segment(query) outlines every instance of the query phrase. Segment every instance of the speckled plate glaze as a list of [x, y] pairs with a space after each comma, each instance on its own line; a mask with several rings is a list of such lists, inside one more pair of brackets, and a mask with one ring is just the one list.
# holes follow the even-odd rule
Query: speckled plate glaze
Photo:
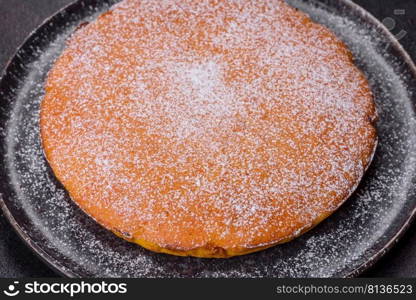
[[416, 68], [394, 37], [374, 18], [348, 0], [328, 1], [287, 0], [290, 4], [308, 13], [315, 20], [328, 26], [349, 45], [355, 56], [357, 63], [368, 77], [376, 99], [380, 120], [378, 124], [379, 143], [373, 162], [356, 192], [338, 211], [310, 232], [289, 243], [253, 254], [229, 259], [209, 259], [187, 258], [154, 253], [120, 239], [97, 224], [76, 206], [56, 179], [44, 158], [39, 136], [39, 105], [43, 95], [43, 85], [47, 71], [64, 46], [64, 41], [79, 24], [89, 21], [118, 1], [86, 0], [73, 3], [48, 20], [29, 37], [10, 62], [0, 82], [0, 158], [1, 162], [0, 179], [1, 204], [6, 216], [23, 240], [42, 258], [63, 275], [72, 277], [354, 277], [370, 266], [389, 249], [408, 227], [416, 212]]

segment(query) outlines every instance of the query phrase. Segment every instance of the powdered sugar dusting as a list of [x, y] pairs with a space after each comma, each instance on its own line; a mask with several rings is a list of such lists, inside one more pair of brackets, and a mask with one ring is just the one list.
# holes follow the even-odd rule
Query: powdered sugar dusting
[[[373, 164], [358, 191], [344, 206], [325, 222], [309, 233], [290, 243], [251, 255], [225, 260], [207, 260], [155, 254], [119, 239], [103, 229], [79, 211], [53, 177], [43, 156], [39, 135], [39, 107], [43, 94], [43, 82], [51, 61], [51, 55], [55, 57], [63, 46], [62, 40], [57, 40], [55, 44], [39, 50], [39, 58], [34, 65], [26, 66], [30, 74], [15, 93], [16, 105], [6, 131], [0, 132], [7, 137], [8, 153], [6, 166], [11, 175], [10, 184], [17, 196], [9, 200], [18, 207], [20, 214], [29, 215], [28, 227], [22, 226], [42, 247], [47, 254], [62, 262], [63, 268], [85, 276], [178, 277], [269, 277], [342, 276], [359, 265], [396, 232], [402, 216], [414, 207], [414, 191], [411, 187], [415, 172], [415, 119], [406, 85], [407, 79], [397, 74], [398, 67], [384, 50], [373, 46], [379, 43], [373, 40], [380, 34], [344, 18], [336, 17], [326, 11], [304, 6], [316, 18], [329, 25], [347, 41], [369, 78], [376, 97], [380, 119], [378, 131], [380, 142]], [[96, 164], [107, 170], [116, 165], [113, 161], [101, 156]], [[206, 183], [204, 178], [195, 176], [193, 181], [196, 187], [204, 186], [208, 191], [215, 187]], [[188, 70], [200, 70], [210, 61], [204, 61], [196, 65], [187, 65]], [[119, 211], [132, 211], [126, 204], [130, 202], [120, 199]], [[74, 119], [72, 123], [74, 128], [82, 126], [84, 122]], [[269, 186], [270, 193], [279, 192], [277, 187]], [[252, 206], [249, 210], [262, 210], [261, 206]], [[136, 157], [135, 163], [140, 164], [140, 157]], [[162, 180], [171, 181], [171, 177], [167, 176]], [[236, 204], [236, 210], [245, 208]], [[333, 101], [327, 105], [337, 105]], [[222, 77], [213, 76], [214, 80]]]
[[82, 208], [106, 226], [165, 247], [192, 249], [212, 244], [226, 249], [267, 245], [292, 236], [311, 226], [318, 219], [336, 209], [351, 193], [362, 176], [375, 147], [375, 132], [372, 123], [375, 118], [372, 96], [364, 77], [351, 61], [348, 51], [327, 29], [311, 22], [281, 1], [164, 1], [161, 7], [153, 1], [126, 0], [117, 5], [109, 12], [75, 33], [50, 73], [41, 117], [45, 148], [52, 168]]

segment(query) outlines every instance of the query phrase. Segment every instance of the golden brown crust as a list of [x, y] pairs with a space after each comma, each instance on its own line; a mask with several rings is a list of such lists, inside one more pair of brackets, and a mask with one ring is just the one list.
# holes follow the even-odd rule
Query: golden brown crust
[[164, 1], [159, 8], [151, 1], [126, 0], [93, 22], [79, 29], [68, 42], [68, 46], [50, 71], [45, 88], [46, 94], [41, 106], [40, 128], [45, 154], [56, 176], [63, 184], [75, 202], [89, 215], [119, 236], [153, 251], [185, 256], [210, 257], [227, 257], [254, 252], [292, 239], [304, 233], [331, 214], [348, 198], [359, 182], [370, 161], [376, 145], [375, 105], [365, 76], [357, 68], [347, 47], [328, 30], [281, 1]]

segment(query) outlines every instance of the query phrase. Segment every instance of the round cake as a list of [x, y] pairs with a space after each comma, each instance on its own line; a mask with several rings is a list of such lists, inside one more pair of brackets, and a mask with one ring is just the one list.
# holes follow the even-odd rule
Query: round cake
[[249, 253], [291, 240], [310, 229], [334, 212], [355, 190], [370, 162], [376, 146], [377, 136], [375, 128], [376, 112], [372, 94], [365, 76], [354, 64], [350, 51], [331, 31], [280, 0], [204, 0], [124, 0], [92, 22], [81, 27], [70, 37], [64, 50], [50, 70], [45, 86], [45, 95], [41, 105], [40, 128], [45, 155], [54, 173], [80, 208], [102, 225], [121, 237], [154, 251], [186, 256], [209, 257], [227, 257]]

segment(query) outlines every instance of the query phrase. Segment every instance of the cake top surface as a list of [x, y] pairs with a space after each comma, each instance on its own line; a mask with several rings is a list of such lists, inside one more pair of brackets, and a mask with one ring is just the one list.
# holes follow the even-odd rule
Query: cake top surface
[[73, 199], [89, 214], [106, 227], [119, 232], [126, 237], [145, 239], [164, 247], [175, 249], [193, 249], [209, 244], [225, 248], [257, 247], [277, 242], [295, 236], [335, 210], [355, 189], [373, 153], [376, 137], [373, 125], [376, 115], [373, 99], [365, 77], [354, 64], [349, 51], [331, 32], [281, 1], [213, 1], [147, 1], [125, 0], [91, 23], [80, 28], [70, 39], [66, 48], [49, 73], [41, 114], [42, 142], [50, 165]]

